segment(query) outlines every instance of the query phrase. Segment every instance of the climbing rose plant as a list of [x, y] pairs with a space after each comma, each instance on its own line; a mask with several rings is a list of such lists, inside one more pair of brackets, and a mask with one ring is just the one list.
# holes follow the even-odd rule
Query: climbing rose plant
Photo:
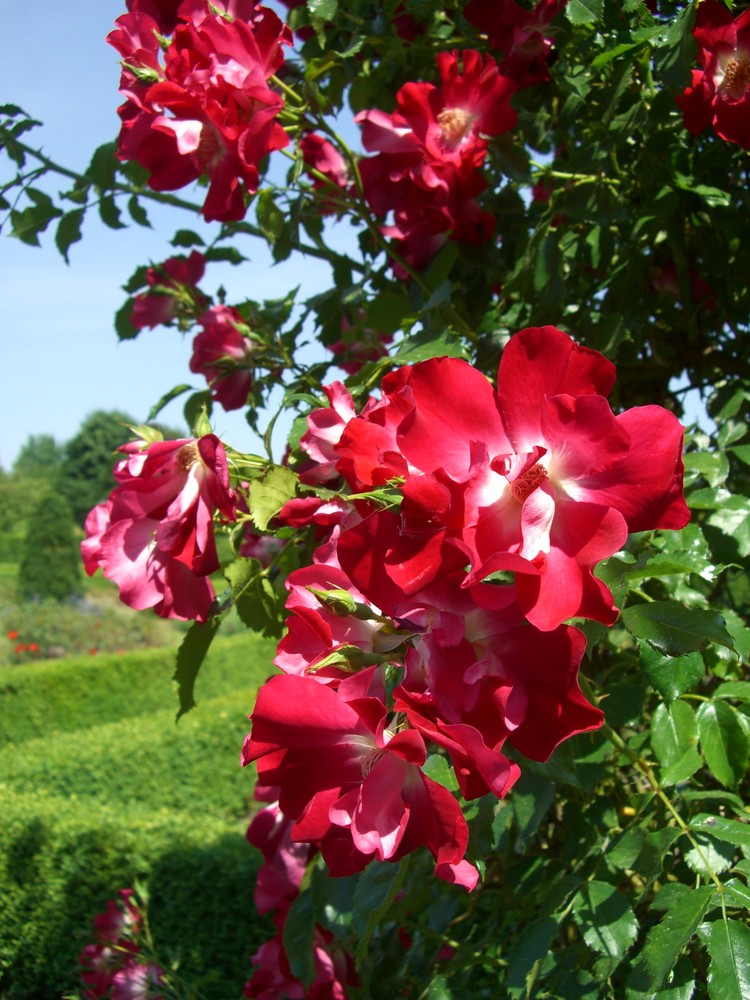
[[[111, 495], [90, 512], [81, 549], [87, 573], [103, 570], [128, 606], [192, 622], [178, 656], [179, 715], [192, 708], [200, 663], [228, 614], [278, 643], [267, 681], [258, 691], [240, 758], [255, 796], [247, 838], [260, 855], [255, 904], [271, 921], [268, 940], [250, 942], [246, 997], [708, 997], [719, 1000], [748, 994], [750, 837], [746, 801], [750, 741], [749, 592], [742, 566], [750, 551], [747, 323], [750, 265], [745, 151], [750, 133], [750, 9], [717, 0], [479, 2], [290, 0], [271, 9], [249, 0], [131, 0], [107, 40], [122, 57], [119, 139], [98, 151], [61, 208], [23, 178], [26, 161], [64, 172], [22, 139], [33, 123], [15, 106], [4, 107], [3, 146], [20, 173], [5, 186], [11, 234], [31, 242], [56, 218], [56, 245], [67, 256], [94, 204], [108, 223], [123, 196], [134, 224], [148, 225], [147, 204], [166, 200], [195, 215], [199, 232], [180, 226], [161, 263], [144, 263], [129, 280], [115, 327], [125, 341], [162, 325], [193, 336], [192, 385], [169, 390], [148, 418], [182, 395], [190, 436], [167, 442], [146, 422], [121, 446]], [[140, 920], [128, 894], [81, 958], [87, 996], [182, 996], [167, 962], [118, 944], [122, 921]], [[228, 265], [242, 266], [262, 241], [273, 263], [292, 263], [289, 295], [264, 300], [262, 268], [249, 263], [242, 302], [208, 291]], [[218, 439], [221, 410], [243, 410], [261, 445]], [[330, 287], [292, 288], [311, 257], [330, 266]], [[698, 426], [686, 402], [695, 389], [706, 409]]]

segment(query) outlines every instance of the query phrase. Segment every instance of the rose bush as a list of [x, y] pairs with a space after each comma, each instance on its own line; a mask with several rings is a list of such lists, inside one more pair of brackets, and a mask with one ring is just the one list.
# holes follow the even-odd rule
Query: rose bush
[[[109, 188], [93, 167], [76, 182], [77, 205], [59, 222], [58, 243], [66, 253], [89, 202], [128, 195], [136, 224], [142, 202], [201, 180], [193, 211], [219, 226], [213, 244], [182, 228], [174, 242], [192, 252], [131, 278], [124, 338], [156, 320], [197, 328], [191, 370], [206, 380], [184, 404], [192, 438], [124, 444], [111, 498], [91, 511], [82, 553], [89, 573], [101, 567], [131, 606], [195, 620], [177, 657], [180, 713], [192, 707], [195, 673], [230, 608], [244, 624], [278, 640], [274, 674], [259, 691], [240, 759], [256, 777], [257, 810], [247, 837], [264, 855], [255, 899], [276, 932], [254, 952], [245, 995], [258, 997], [527, 996], [742, 996], [747, 947], [747, 774], [750, 761], [747, 615], [748, 493], [747, 241], [745, 11], [707, 1], [430, 3], [315, 0], [286, 3], [288, 22], [250, 0], [131, 3], [109, 39], [123, 57], [121, 132]], [[203, 263], [243, 262], [241, 236], [265, 240], [274, 262], [321, 259], [331, 266], [331, 287], [230, 303], [197, 290]], [[223, 447], [210, 423], [214, 405], [244, 409], [263, 446]], [[10, 214], [17, 236], [46, 225], [42, 197]], [[5, 129], [10, 156], [33, 157], [21, 121]], [[708, 408], [701, 427], [690, 426], [686, 389], [698, 390]], [[209, 577], [221, 568], [226, 581], [218, 598]], [[281, 450], [273, 438], [278, 419], [289, 433]]]

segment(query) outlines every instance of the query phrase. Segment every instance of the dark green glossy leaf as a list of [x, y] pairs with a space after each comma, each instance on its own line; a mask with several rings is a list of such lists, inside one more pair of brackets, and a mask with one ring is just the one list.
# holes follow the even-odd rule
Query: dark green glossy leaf
[[705, 931], [705, 936], [711, 960], [708, 977], [708, 989], [710, 1000], [746, 1000], [750, 993], [750, 927], [736, 920], [728, 919], [717, 921], [708, 925]]
[[585, 884], [576, 894], [573, 900], [573, 915], [588, 946], [595, 951], [614, 959], [621, 959], [638, 935], [638, 923], [624, 896], [612, 885], [599, 881], [592, 881]]
[[697, 685], [705, 674], [705, 666], [700, 653], [696, 651], [677, 657], [664, 656], [646, 642], [639, 642], [640, 661], [644, 671], [655, 688], [670, 702]]
[[337, 0], [307, 0], [307, 7], [311, 15], [323, 21], [332, 22], [337, 12], [338, 7]]
[[697, 712], [702, 752], [708, 766], [719, 782], [727, 787], [735, 787], [743, 778], [747, 770], [750, 753], [750, 739], [738, 719], [736, 710], [725, 701], [703, 702]]
[[82, 208], [69, 212], [62, 216], [56, 230], [55, 241], [58, 249], [68, 264], [69, 262], [68, 251], [71, 245], [81, 239], [81, 224], [86, 210]]
[[308, 988], [315, 978], [315, 965], [313, 945], [315, 926], [314, 898], [312, 891], [304, 891], [296, 897], [285, 918], [283, 928], [283, 938], [284, 948], [292, 974]]
[[623, 610], [622, 619], [625, 626], [636, 637], [646, 640], [665, 655], [680, 656], [698, 649], [711, 640], [730, 649], [734, 648], [733, 641], [720, 614], [714, 611], [690, 609], [671, 601], [659, 601], [650, 603], [635, 605]]
[[603, 0], [569, 0], [566, 6], [565, 11], [567, 18], [573, 25], [592, 24], [601, 19], [603, 12]]
[[408, 865], [403, 861], [397, 865], [381, 862], [372, 862], [364, 871], [357, 886], [354, 901], [354, 926], [359, 936], [355, 959], [356, 965], [360, 966], [366, 955], [370, 940], [376, 928], [386, 915], [403, 883]]
[[178, 650], [174, 678], [178, 686], [179, 707], [177, 715], [178, 719], [195, 707], [194, 692], [195, 681], [212, 642], [219, 628], [219, 619], [212, 619], [205, 623], [193, 622]]
[[[707, 910], [713, 895], [713, 886], [708, 886], [692, 888], [679, 884], [680, 894], [670, 893], [666, 911], [662, 920], [649, 931], [641, 955], [650, 975], [649, 988], [653, 990], [661, 989], [674, 966], [682, 950], [696, 931]], [[654, 908], [663, 909], [658, 903], [662, 893], [658, 893]]]
[[698, 723], [692, 707], [685, 701], [677, 701], [669, 706], [659, 704], [654, 713], [651, 725], [651, 743], [657, 759], [662, 766], [672, 765], [691, 747], [696, 746], [698, 737]]
[[274, 588], [257, 560], [249, 558], [239, 558], [227, 566], [224, 572], [231, 589], [231, 599], [242, 622], [256, 632], [265, 636], [280, 637], [283, 630], [280, 603]]
[[176, 386], [161, 397], [159, 401], [153, 406], [149, 412], [147, 419], [149, 421], [155, 420], [161, 410], [173, 400], [186, 392], [191, 390], [192, 387], [186, 384]]

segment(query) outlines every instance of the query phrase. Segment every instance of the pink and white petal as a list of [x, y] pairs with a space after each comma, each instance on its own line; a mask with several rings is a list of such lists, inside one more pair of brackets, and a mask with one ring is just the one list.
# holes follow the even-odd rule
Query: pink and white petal
[[628, 530], [624, 518], [617, 511], [593, 504], [565, 500], [558, 497], [551, 535], [551, 546], [545, 560], [544, 572], [536, 576], [517, 573], [518, 602], [528, 621], [543, 631], [552, 630], [569, 618], [580, 616], [600, 621], [607, 626], [613, 624], [618, 614], [610, 590], [591, 573], [594, 566], [620, 549], [627, 538]]
[[493, 455], [510, 451], [497, 410], [494, 392], [486, 377], [466, 362], [453, 358], [436, 358], [414, 366], [408, 382], [413, 398], [414, 408], [404, 419], [397, 433], [397, 440], [403, 454], [413, 467], [425, 472], [433, 472], [442, 468], [454, 480], [461, 482], [471, 471], [476, 452], [472, 446], [479, 442], [485, 445], [487, 454]]
[[540, 417], [545, 398], [564, 393], [575, 396], [595, 393], [607, 397], [615, 382], [615, 366], [598, 352], [578, 345], [566, 334], [552, 326], [525, 329], [511, 337], [502, 354], [498, 374], [498, 390], [499, 404], [505, 430], [516, 451], [529, 451], [542, 440]]
[[684, 428], [673, 414], [659, 406], [651, 405], [629, 409], [615, 419], [629, 436], [631, 444], [628, 453], [614, 466], [595, 475], [581, 477], [576, 485], [577, 495], [588, 501], [609, 506], [621, 512], [627, 521], [629, 531], [684, 528], [691, 517], [683, 496], [683, 469], [682, 452]]

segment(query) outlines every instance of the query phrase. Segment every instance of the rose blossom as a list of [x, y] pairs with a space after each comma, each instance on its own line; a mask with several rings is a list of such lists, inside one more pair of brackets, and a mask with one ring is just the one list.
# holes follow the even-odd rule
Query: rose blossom
[[696, 21], [693, 33], [699, 48], [699, 59], [703, 68], [692, 72], [692, 83], [677, 99], [677, 104], [683, 112], [685, 127], [696, 136], [710, 125], [719, 136], [750, 150], [750, 10], [745, 10], [735, 19], [720, 0], [704, 0], [697, 7]]
[[247, 327], [242, 317], [235, 308], [218, 304], [205, 312], [198, 321], [202, 329], [193, 340], [193, 352], [190, 362], [190, 371], [204, 375], [211, 389], [212, 398], [228, 411], [241, 408], [246, 405], [248, 396], [253, 384], [254, 362], [257, 347], [251, 336], [246, 331]]
[[[245, 193], [254, 194], [259, 182], [259, 163], [268, 153], [288, 145], [288, 137], [276, 119], [285, 102], [267, 83], [283, 63], [282, 45], [289, 44], [292, 36], [273, 11], [243, 0], [227, 3], [227, 19], [210, 4], [197, 1], [183, 3], [177, 12], [177, 24], [161, 63], [157, 21], [139, 8], [119, 18], [108, 40], [123, 56], [121, 91], [128, 100], [119, 110], [122, 123], [117, 153], [121, 160], [135, 160], [149, 171], [149, 185], [157, 191], [175, 190], [206, 175], [210, 181], [202, 212], [207, 221], [233, 221], [245, 216]], [[169, 25], [175, 17], [170, 10]]]
[[257, 762], [259, 785], [278, 785], [280, 805], [284, 814], [295, 820], [292, 840], [317, 842], [333, 876], [359, 872], [373, 859], [395, 861], [423, 844], [434, 854], [438, 876], [473, 889], [477, 879], [476, 870], [463, 859], [468, 845], [468, 829], [457, 801], [448, 791], [421, 772], [427, 753], [422, 737], [412, 729], [389, 730], [382, 678], [373, 666], [342, 681], [336, 691], [310, 677], [284, 675], [272, 677], [260, 690], [252, 716], [252, 730], [243, 747], [242, 764]]
[[131, 322], [136, 329], [153, 328], [158, 325], [168, 325], [182, 313], [187, 312], [190, 319], [207, 304], [206, 297], [196, 288], [205, 271], [205, 258], [199, 251], [192, 251], [189, 257], [179, 256], [169, 258], [161, 264], [149, 267], [146, 272], [148, 290], [135, 296], [131, 313]]
[[[683, 527], [690, 517], [682, 493], [682, 427], [672, 413], [658, 406], [637, 407], [615, 416], [606, 400], [614, 382], [615, 367], [597, 352], [579, 346], [555, 327], [529, 328], [511, 338], [502, 355], [496, 393], [481, 372], [459, 359], [438, 358], [415, 365], [390, 395], [385, 391], [380, 412], [404, 412], [395, 430], [396, 446], [407, 470], [398, 525], [381, 517], [378, 554], [395, 585], [413, 595], [441, 574], [468, 561], [470, 568], [465, 587], [499, 571], [514, 571], [519, 604], [527, 619], [543, 630], [554, 629], [567, 618], [583, 615], [612, 625], [617, 614], [610, 591], [592, 572], [597, 563], [618, 551], [630, 531]], [[348, 529], [355, 534], [339, 541], [340, 562], [363, 594], [370, 595], [371, 543], [358, 539], [365, 529], [361, 525]], [[372, 455], [370, 421], [365, 413], [348, 423], [338, 448], [343, 458], [338, 466], [353, 486], [350, 465], [354, 455]]]
[[230, 488], [224, 445], [211, 433], [199, 439], [154, 442], [143, 447], [141, 442], [131, 442], [118, 449], [127, 456], [116, 464], [114, 474], [118, 484], [106, 502], [96, 506], [86, 518], [86, 539], [80, 544], [85, 568], [90, 576], [101, 566], [104, 576], [117, 582], [122, 602], [136, 609], [152, 607], [160, 616], [204, 621], [209, 615], [215, 592], [208, 577], [219, 568], [212, 522], [215, 509], [228, 520], [235, 520], [236, 499]]

